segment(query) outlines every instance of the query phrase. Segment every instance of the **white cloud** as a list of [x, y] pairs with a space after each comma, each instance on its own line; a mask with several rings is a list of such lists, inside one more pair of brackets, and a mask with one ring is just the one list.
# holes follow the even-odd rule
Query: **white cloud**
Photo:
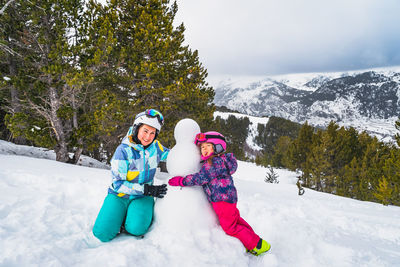
[[242, 1], [236, 0], [178, 0], [178, 13], [175, 19], [176, 23], [184, 22], [186, 28], [185, 37], [191, 48], [199, 50], [200, 59], [208, 70], [210, 75], [227, 74], [258, 75], [279, 73], [344, 70], [400, 64], [400, 38], [398, 34], [400, 30], [400, 1], [392, 0], [381, 1], [377, 0], [341, 0], [337, 1], [315, 0], [300, 1], [292, 0], [271, 1], [257, 0]]

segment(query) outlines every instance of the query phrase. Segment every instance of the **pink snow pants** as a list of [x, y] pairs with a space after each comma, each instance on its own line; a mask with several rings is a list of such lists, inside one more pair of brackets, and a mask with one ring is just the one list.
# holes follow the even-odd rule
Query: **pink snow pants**
[[251, 250], [255, 248], [260, 238], [253, 230], [251, 226], [241, 217], [239, 211], [236, 206], [236, 203], [230, 203], [220, 201], [222, 202], [212, 202], [213, 209], [216, 213], [219, 220], [221, 226], [227, 235], [235, 237], [239, 239], [247, 249]]

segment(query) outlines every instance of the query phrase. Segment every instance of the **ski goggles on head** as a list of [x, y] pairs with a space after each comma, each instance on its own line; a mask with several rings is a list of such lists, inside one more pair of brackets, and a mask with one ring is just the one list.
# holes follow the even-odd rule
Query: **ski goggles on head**
[[225, 139], [224, 137], [220, 135], [208, 134], [202, 133], [198, 133], [195, 138], [195, 144], [197, 145], [199, 143], [205, 142], [209, 139], [219, 139], [225, 141]]
[[195, 138], [195, 142], [194, 142], [196, 145], [201, 142], [205, 142], [207, 140], [206, 135], [207, 134], [202, 133], [198, 133]]
[[156, 117], [161, 125], [165, 124], [164, 123], [164, 119], [162, 113], [154, 109], [148, 109], [146, 110], [145, 111], [145, 115], [152, 117]]

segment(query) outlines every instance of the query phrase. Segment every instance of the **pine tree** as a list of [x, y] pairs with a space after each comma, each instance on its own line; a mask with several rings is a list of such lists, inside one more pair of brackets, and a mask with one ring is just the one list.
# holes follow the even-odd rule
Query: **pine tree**
[[389, 184], [387, 180], [383, 175], [382, 177], [379, 181], [379, 185], [377, 189], [377, 192], [373, 195], [379, 200], [380, 200], [383, 205], [387, 205], [391, 203], [393, 189], [389, 186]]
[[137, 0], [125, 1], [116, 0], [110, 2], [107, 11], [101, 19], [106, 16], [110, 22], [115, 40], [109, 60], [111, 65], [115, 65], [115, 70], [122, 70], [115, 74], [117, 81], [112, 91], [116, 94], [130, 112], [127, 116], [132, 119], [125, 121], [124, 130], [133, 122], [133, 115], [147, 108], [156, 108], [163, 113], [166, 123], [159, 137], [168, 145], [172, 145], [174, 141], [173, 136], [173, 129], [178, 120], [189, 116], [199, 122], [200, 126], [208, 125], [212, 122], [214, 108], [212, 104], [214, 93], [204, 80], [208, 74], [199, 61], [197, 51], [192, 52], [188, 47], [183, 45], [185, 28], [182, 24], [174, 29], [173, 20], [177, 11], [176, 3], [169, 5], [169, 1], [162, 0], [135, 1]]
[[[393, 146], [390, 152], [390, 156], [385, 160], [383, 168], [383, 172], [387, 183], [386, 187], [389, 188], [386, 190], [392, 189], [391, 194], [388, 203], [400, 206], [400, 150]], [[382, 191], [380, 183], [376, 191]]]
[[289, 169], [296, 171], [301, 171], [302, 173], [299, 178], [305, 187], [310, 187], [313, 183], [311, 177], [311, 169], [309, 157], [310, 157], [313, 146], [319, 143], [321, 131], [317, 133], [319, 134], [314, 134], [314, 130], [306, 121], [300, 129], [297, 137], [293, 141], [290, 145], [287, 152], [287, 165]]
[[286, 167], [290, 165], [290, 163], [288, 157], [288, 153], [290, 146], [293, 142], [290, 137], [286, 136], [283, 136], [278, 139], [277, 143], [274, 147], [274, 152], [272, 157], [271, 160], [273, 166], [282, 167]]
[[328, 126], [327, 131], [328, 136], [329, 134], [329, 141], [326, 148], [329, 152], [330, 156], [329, 157], [330, 164], [332, 165], [331, 172], [327, 174], [329, 182], [327, 185], [330, 189], [329, 188], [329, 192], [333, 193], [337, 192], [338, 188], [346, 187], [346, 183], [343, 182], [343, 175], [345, 171], [345, 166], [351, 162], [353, 158], [361, 156], [360, 149], [360, 145], [358, 139], [358, 135], [357, 131], [353, 128], [345, 129], [343, 126], [339, 129], [337, 125], [332, 121]]
[[13, 113], [7, 119], [9, 129], [16, 135], [21, 135], [39, 145], [50, 147], [55, 145], [56, 159], [65, 162], [71, 161], [68, 154], [73, 148], [75, 152], [75, 162], [80, 156], [79, 138], [74, 140], [74, 136], [79, 128], [78, 119], [79, 106], [83, 103], [81, 94], [83, 90], [83, 85], [88, 75], [78, 65], [80, 41], [84, 38], [79, 33], [79, 28], [82, 23], [83, 2], [78, 0], [73, 1], [24, 1], [18, 11], [25, 15], [21, 30], [17, 30], [18, 37], [15, 38], [16, 45], [21, 48], [23, 61], [18, 66], [18, 87], [21, 93], [18, 98], [21, 110]]
[[357, 199], [372, 201], [377, 201], [373, 193], [373, 189], [379, 187], [379, 180], [384, 174], [383, 169], [386, 159], [390, 156], [390, 152], [389, 147], [378, 141], [375, 136], [367, 145], [362, 158], [361, 162], [360, 181], [358, 193], [356, 196]]
[[332, 148], [334, 151], [334, 167], [338, 170], [343, 170], [344, 166], [350, 163], [354, 157], [361, 157], [361, 146], [358, 139], [358, 132], [352, 127], [346, 129], [342, 126], [336, 133], [333, 141]]
[[309, 156], [307, 157], [307, 161], [309, 165], [311, 179], [309, 180], [310, 185], [318, 191], [331, 192], [332, 164], [330, 160], [331, 152], [328, 148], [330, 141], [329, 133], [324, 132], [320, 132], [320, 138], [314, 140]]
[[[26, 3], [23, 1], [3, 1], [0, 5], [2, 12], [0, 15], [0, 73], [1, 77], [0, 88], [0, 96], [1, 128], [5, 128], [4, 121], [6, 114], [15, 114], [21, 112], [20, 91], [19, 85], [21, 84], [20, 72], [24, 71], [23, 59], [28, 52], [29, 54], [29, 47], [25, 44], [23, 32], [25, 28], [25, 24], [27, 20], [27, 12]], [[27, 144], [27, 140], [22, 135], [13, 135], [12, 141], [18, 144]], [[2, 129], [3, 134], [7, 134], [7, 129]]]
[[288, 151], [288, 159], [290, 163], [288, 167], [293, 170], [300, 169], [304, 170], [305, 168], [306, 160], [312, 148], [312, 144], [313, 140], [314, 130], [312, 126], [308, 125], [308, 122], [305, 122], [300, 129], [298, 135], [294, 140]]
[[278, 184], [279, 182], [278, 177], [279, 177], [277, 173], [274, 170], [272, 166], [268, 166], [266, 174], [266, 178], [265, 176], [264, 181], [267, 183], [274, 183]]
[[[18, 67], [18, 86], [23, 94], [19, 97], [23, 111], [10, 114], [6, 119], [8, 127], [15, 136], [20, 135], [32, 141], [36, 145], [55, 148], [58, 161], [76, 161], [83, 150], [93, 156], [109, 160], [111, 154], [133, 122], [135, 114], [147, 108], [156, 108], [163, 113], [166, 123], [159, 137], [169, 146], [174, 142], [173, 129], [177, 121], [186, 117], [194, 118], [201, 126], [210, 125], [213, 119], [214, 107], [212, 103], [214, 92], [205, 81], [207, 73], [199, 61], [197, 51], [192, 52], [188, 46], [184, 46], [184, 25], [174, 27], [172, 23], [177, 10], [177, 5], [164, 0], [129, 1], [113, 0], [103, 6], [91, 0], [87, 2], [87, 8], [82, 0], [66, 1], [24, 1], [24, 9], [22, 13], [27, 15], [23, 25], [24, 31], [17, 31], [21, 36], [21, 47], [28, 47], [30, 52], [23, 55], [23, 68]], [[75, 152], [73, 160], [68, 157], [70, 152]], [[7, 64], [0, 66], [2, 71]]]
[[342, 184], [338, 186], [338, 189], [337, 194], [343, 196], [352, 198], [356, 198], [356, 196], [360, 195], [359, 192], [359, 186], [361, 183], [361, 172], [362, 174], [361, 165], [361, 160], [358, 158], [353, 158], [353, 159], [350, 163], [345, 166], [342, 180]]

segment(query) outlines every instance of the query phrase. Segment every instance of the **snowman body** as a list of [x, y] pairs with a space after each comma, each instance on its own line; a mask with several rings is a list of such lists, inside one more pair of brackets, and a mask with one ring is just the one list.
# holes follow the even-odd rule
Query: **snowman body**
[[[155, 221], [158, 228], [170, 231], [185, 232], [191, 232], [201, 230], [206, 230], [216, 225], [217, 222], [215, 214], [201, 186], [183, 187], [178, 187], [168, 186], [168, 191], [166, 196], [162, 199], [158, 199], [155, 208]], [[196, 173], [201, 169], [201, 161], [199, 148], [194, 143], [196, 134], [200, 132], [200, 128], [194, 120], [190, 119], [184, 119], [178, 122], [174, 130], [174, 136], [177, 144], [170, 150], [167, 160], [167, 164], [168, 176], [158, 176], [157, 179], [171, 178], [175, 176], [183, 176]]]

